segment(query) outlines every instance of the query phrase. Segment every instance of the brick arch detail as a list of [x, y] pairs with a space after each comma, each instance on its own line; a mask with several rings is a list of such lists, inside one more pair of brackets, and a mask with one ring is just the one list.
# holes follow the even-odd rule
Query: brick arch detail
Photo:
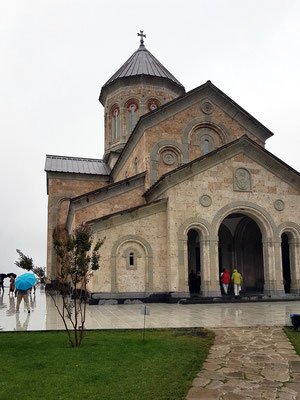
[[147, 265], [148, 281], [146, 284], [147, 291], [153, 291], [153, 254], [151, 246], [145, 239], [138, 235], [126, 235], [115, 241], [112, 247], [111, 252], [111, 291], [116, 293], [117, 289], [116, 263], [116, 261], [118, 250], [120, 246], [126, 243], [135, 242], [142, 246], [144, 248], [147, 259]]
[[188, 147], [181, 144], [173, 140], [164, 140], [157, 142], [152, 148], [150, 154], [150, 184], [153, 184], [157, 179], [157, 169], [159, 161], [159, 155], [160, 151], [163, 147], [174, 148], [175, 152], [179, 153], [181, 159], [181, 163], [183, 164], [188, 162]]
[[184, 144], [188, 145], [189, 143], [189, 138], [190, 134], [194, 129], [203, 127], [207, 127], [217, 131], [220, 134], [225, 138], [226, 143], [227, 143], [233, 140], [232, 139], [230, 133], [224, 125], [215, 119], [211, 117], [207, 116], [203, 117], [199, 117], [189, 121], [183, 130], [181, 138], [182, 144]]

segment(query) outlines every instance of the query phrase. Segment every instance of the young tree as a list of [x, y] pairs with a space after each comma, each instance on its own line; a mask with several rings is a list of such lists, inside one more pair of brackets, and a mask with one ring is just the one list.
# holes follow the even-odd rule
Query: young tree
[[[103, 243], [104, 239], [96, 243], [92, 250], [93, 235], [91, 230], [86, 224], [82, 224], [75, 229], [72, 234], [65, 233], [58, 235], [55, 231], [53, 235], [53, 241], [54, 247], [60, 266], [57, 277], [58, 281], [57, 289], [62, 299], [62, 306], [59, 305], [58, 300], [59, 299], [54, 291], [49, 291], [56, 308], [63, 321], [70, 343], [72, 347], [79, 347], [82, 341], [86, 314], [86, 309], [87, 299], [86, 290], [87, 284], [94, 272], [100, 268], [99, 261], [100, 257], [99, 250]], [[68, 327], [67, 320], [71, 321]]]
[[28, 256], [25, 255], [21, 250], [17, 249], [16, 250], [19, 255], [19, 257], [18, 261], [15, 262], [15, 265], [19, 267], [28, 271], [32, 271], [34, 267], [35, 267], [33, 263], [33, 259]]
[[15, 263], [18, 267], [24, 269], [24, 270], [33, 272], [39, 279], [40, 282], [43, 282], [45, 279], [45, 268], [35, 266], [33, 262], [33, 259], [28, 256], [25, 255], [21, 250], [17, 249], [16, 250], [19, 255], [19, 258]]

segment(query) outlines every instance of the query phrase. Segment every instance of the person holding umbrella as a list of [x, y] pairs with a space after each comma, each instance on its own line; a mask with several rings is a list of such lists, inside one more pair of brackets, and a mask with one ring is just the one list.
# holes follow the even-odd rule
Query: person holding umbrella
[[28, 296], [28, 290], [34, 285], [36, 281], [36, 277], [31, 273], [26, 273], [21, 275], [16, 279], [15, 284], [16, 289], [15, 296], [17, 297], [16, 312], [19, 312], [19, 307], [22, 300], [23, 298], [28, 311], [29, 314], [30, 312], [30, 308]]
[[1, 287], [4, 294], [4, 286], [3, 281], [5, 277], [6, 279], [7, 275], [5, 274], [0, 274], [0, 289]]

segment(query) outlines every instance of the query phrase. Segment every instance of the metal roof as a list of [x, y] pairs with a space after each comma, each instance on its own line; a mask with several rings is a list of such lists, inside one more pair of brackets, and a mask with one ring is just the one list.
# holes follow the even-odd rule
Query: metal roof
[[76, 173], [81, 174], [104, 175], [110, 175], [110, 168], [103, 160], [99, 159], [82, 158], [62, 156], [50, 155], [46, 155], [45, 172], [53, 172]]
[[117, 79], [127, 77], [139, 75], [145, 75], [166, 78], [172, 81], [178, 85], [182, 87], [183, 86], [145, 47], [142, 43], [138, 49], [132, 55], [121, 67], [104, 85], [104, 87], [108, 85]]

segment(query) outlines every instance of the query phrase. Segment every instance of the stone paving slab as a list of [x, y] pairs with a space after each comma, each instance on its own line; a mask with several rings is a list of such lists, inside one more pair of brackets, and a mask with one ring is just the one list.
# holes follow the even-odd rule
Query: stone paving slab
[[207, 360], [194, 380], [185, 400], [233, 400], [262, 399], [271, 400], [275, 399], [290, 400], [300, 400], [300, 359], [281, 328], [275, 327], [257, 327], [255, 328], [240, 328], [214, 329], [216, 336], [214, 344], [211, 348]]
[[[146, 319], [146, 328], [199, 327], [212, 328], [231, 327], [282, 326], [291, 325], [290, 314], [300, 314], [300, 301], [265, 303], [205, 304], [192, 304], [188, 305], [159, 303], [147, 304], [150, 308], [150, 314]], [[42, 287], [38, 287], [35, 295], [30, 296], [31, 313], [27, 314], [22, 303], [19, 314], [15, 313], [16, 299], [8, 294], [8, 288], [5, 288], [5, 292], [0, 294], [0, 331], [37, 330], [63, 330], [64, 326], [54, 306], [52, 299], [47, 295]], [[86, 329], [143, 329], [144, 319], [140, 312], [141, 304], [124, 304], [120, 305], [87, 305]]]

